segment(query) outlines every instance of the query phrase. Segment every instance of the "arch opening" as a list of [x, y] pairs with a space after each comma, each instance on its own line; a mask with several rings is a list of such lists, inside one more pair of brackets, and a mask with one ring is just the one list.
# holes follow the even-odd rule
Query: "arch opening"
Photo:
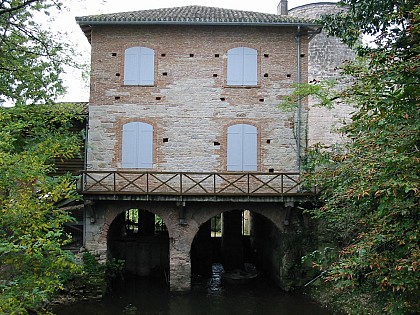
[[164, 279], [168, 282], [169, 268], [169, 237], [166, 225], [159, 216], [151, 212], [141, 209], [134, 208], [122, 212], [115, 218], [109, 228], [108, 235], [108, 252], [112, 258], [125, 261], [125, 272], [131, 275], [140, 276], [156, 277]]
[[191, 250], [191, 267], [193, 276], [209, 276], [212, 271], [212, 265], [216, 263], [221, 263], [225, 271], [236, 270], [238, 269], [243, 270], [247, 264], [253, 264], [255, 260], [251, 247], [252, 215], [251, 211], [246, 210], [238, 210], [226, 211], [213, 217], [201, 225], [192, 243]]

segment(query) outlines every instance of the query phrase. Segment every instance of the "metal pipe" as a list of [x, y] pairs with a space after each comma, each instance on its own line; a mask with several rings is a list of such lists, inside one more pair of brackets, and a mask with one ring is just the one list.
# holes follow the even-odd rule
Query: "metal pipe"
[[[301, 147], [301, 99], [302, 98], [298, 97], [297, 102], [297, 127], [296, 134], [297, 140], [296, 138], [297, 148], [297, 167], [299, 173], [301, 170], [301, 157], [300, 155]], [[301, 60], [300, 62], [301, 56], [301, 33], [300, 24], [297, 28], [296, 40], [297, 42], [297, 81], [298, 85], [301, 84]]]

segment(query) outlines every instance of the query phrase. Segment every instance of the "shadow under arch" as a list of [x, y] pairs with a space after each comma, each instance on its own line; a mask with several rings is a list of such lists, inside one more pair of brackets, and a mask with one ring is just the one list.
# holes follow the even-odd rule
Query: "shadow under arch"
[[125, 272], [131, 275], [142, 276], [149, 276], [163, 278], [168, 282], [169, 262], [169, 237], [167, 228], [161, 217], [149, 210], [138, 208], [130, 208], [116, 215], [109, 227], [107, 235], [107, 244], [109, 256], [115, 259], [124, 261]]
[[[268, 242], [272, 243], [273, 235], [278, 235], [282, 232], [277, 226], [276, 222], [273, 222], [270, 217], [263, 215], [264, 211], [245, 208], [242, 209], [237, 206], [225, 208], [216, 212], [211, 212], [212, 217], [200, 225], [199, 229], [195, 236], [191, 246], [191, 267], [193, 276], [209, 276], [211, 273], [211, 266], [215, 263], [221, 263], [225, 270], [245, 269], [249, 264], [256, 265], [262, 269], [272, 269], [261, 261], [259, 256], [260, 252], [267, 253], [267, 249], [263, 245]], [[270, 216], [271, 212], [267, 208], [264, 212]], [[279, 216], [277, 223], [279, 224], [281, 217]], [[270, 234], [265, 232], [270, 230]]]

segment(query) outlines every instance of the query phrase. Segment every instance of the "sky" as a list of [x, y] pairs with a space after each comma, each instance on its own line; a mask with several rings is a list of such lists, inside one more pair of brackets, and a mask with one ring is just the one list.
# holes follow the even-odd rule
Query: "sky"
[[[277, 7], [279, 0], [259, 0], [255, 1], [223, 0], [154, 0], [150, 1], [116, 0], [68, 0], [63, 2], [67, 5], [66, 9], [54, 15], [54, 21], [49, 23], [49, 27], [60, 31], [66, 34], [66, 36], [78, 53], [74, 58], [79, 58], [82, 62], [89, 63], [90, 57], [90, 46], [86, 38], [75, 21], [75, 16], [81, 16], [105, 13], [111, 13], [144, 10], [182, 6], [195, 5], [260, 12], [273, 14], [277, 14]], [[59, 98], [58, 101], [77, 102], [87, 102], [89, 97], [89, 83], [86, 79], [82, 79], [82, 71], [69, 70], [63, 75], [64, 83], [68, 91], [64, 96]], [[288, 0], [288, 9], [307, 4], [317, 2], [326, 2], [322, 0]], [[334, 0], [328, 2], [337, 2]]]

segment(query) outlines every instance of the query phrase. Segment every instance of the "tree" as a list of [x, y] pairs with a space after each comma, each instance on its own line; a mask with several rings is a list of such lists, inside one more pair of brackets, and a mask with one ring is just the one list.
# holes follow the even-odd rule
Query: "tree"
[[55, 1], [13, 0], [0, 1], [0, 104], [6, 102], [14, 104], [11, 108], [0, 107], [0, 314], [25, 314], [32, 310], [40, 311], [51, 296], [61, 288], [67, 277], [78, 268], [73, 256], [60, 248], [69, 238], [63, 231], [63, 224], [72, 220], [68, 213], [57, 208], [56, 203], [67, 198], [76, 198], [74, 180], [70, 176], [58, 177], [51, 176], [54, 170], [54, 159], [71, 157], [79, 153], [81, 140], [80, 135], [70, 133], [69, 128], [81, 112], [81, 108], [77, 106], [61, 106], [53, 105], [57, 95], [63, 91], [60, 75], [64, 65], [71, 63], [66, 46], [55, 39], [51, 32], [43, 30], [34, 21], [36, 14], [48, 14], [49, 10], [61, 5]]
[[53, 0], [2, 0], [0, 4], [0, 104], [8, 101], [14, 104], [51, 103], [57, 95], [64, 92], [61, 76], [65, 65], [77, 66], [72, 60], [73, 53], [70, 46], [60, 34], [52, 32], [39, 25], [35, 21], [49, 16], [51, 10], [61, 9], [61, 3]]
[[[313, 168], [309, 178], [324, 188], [321, 195], [322, 207], [310, 211], [327, 229], [341, 247], [334, 259], [323, 265], [324, 279], [333, 285], [347, 301], [345, 306], [347, 313], [360, 314], [415, 314], [420, 308], [420, 253], [419, 246], [420, 218], [419, 205], [420, 189], [419, 184], [420, 146], [419, 135], [420, 107], [420, 90], [419, 86], [420, 70], [420, 5], [418, 1], [402, 0], [385, 0], [373, 1], [343, 0], [339, 4], [347, 6], [346, 10], [334, 16], [327, 16], [320, 22], [330, 34], [339, 37], [357, 51], [358, 60], [343, 67], [343, 73], [354, 78], [353, 84], [339, 94], [344, 103], [353, 105], [355, 109], [351, 122], [340, 130], [349, 138], [341, 149], [329, 150], [319, 147], [310, 153]], [[363, 34], [374, 38], [372, 45], [362, 45], [360, 39]], [[310, 93], [315, 90], [302, 88], [295, 93], [302, 95], [302, 91]]]
[[80, 152], [80, 135], [71, 134], [68, 130], [72, 122], [81, 113], [81, 108], [77, 106], [26, 105], [9, 108], [0, 108], [0, 308], [0, 314], [26, 314], [27, 310], [41, 308], [51, 296], [59, 290], [65, 281], [78, 268], [72, 255], [60, 248], [70, 239], [63, 231], [63, 224], [72, 220], [68, 213], [57, 208], [56, 204], [63, 199], [76, 199], [74, 179], [69, 176], [55, 177], [50, 175], [54, 170], [53, 159], [71, 157]]

